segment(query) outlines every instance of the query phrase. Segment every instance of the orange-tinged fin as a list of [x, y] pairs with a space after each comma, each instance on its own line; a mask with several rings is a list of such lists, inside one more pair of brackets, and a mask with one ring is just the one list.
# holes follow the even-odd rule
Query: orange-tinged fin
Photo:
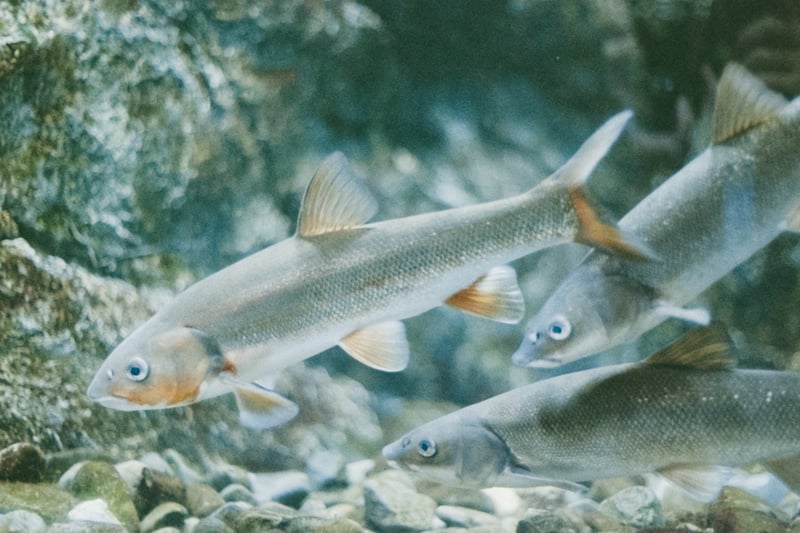
[[653, 365], [676, 366], [687, 367], [698, 370], [710, 370], [729, 369], [734, 367], [736, 362], [731, 353], [731, 343], [723, 326], [717, 322], [709, 326], [692, 330], [668, 346], [650, 356], [645, 360], [645, 364]]
[[515, 270], [508, 266], [499, 266], [493, 268], [468, 287], [456, 293], [446, 300], [445, 304], [461, 311], [504, 323], [516, 324], [524, 317], [524, 300], [518, 284]]
[[659, 470], [659, 473], [682, 489], [699, 502], [708, 503], [714, 501], [719, 495], [724, 485], [728, 483], [733, 473], [732, 469], [728, 467], [712, 465], [702, 465], [674, 464]]
[[752, 74], [744, 67], [736, 63], [729, 63], [724, 70], [717, 87], [713, 121], [713, 143], [720, 143], [740, 133], [769, 121], [778, 115], [788, 102], [783, 96], [767, 87], [762, 80]]
[[299, 410], [298, 406], [293, 402], [273, 391], [260, 386], [254, 383], [238, 383], [233, 387], [242, 426], [256, 430], [262, 430], [277, 426], [287, 422], [296, 416]]
[[586, 196], [582, 188], [574, 187], [570, 189], [570, 195], [578, 220], [578, 231], [574, 239], [577, 242], [602, 249], [607, 252], [639, 261], [657, 260], [657, 254], [643, 242], [632, 235], [622, 232], [614, 223], [603, 220], [598, 212]]
[[340, 152], [335, 152], [326, 158], [312, 178], [303, 199], [298, 219], [297, 236], [307, 237], [356, 227], [365, 223], [377, 212], [377, 203], [361, 179], [357, 176], [344, 155]]
[[401, 371], [407, 366], [410, 352], [403, 323], [398, 321], [390, 321], [369, 326], [353, 332], [339, 342], [339, 346], [351, 356], [360, 362], [374, 369], [390, 372], [396, 372]]

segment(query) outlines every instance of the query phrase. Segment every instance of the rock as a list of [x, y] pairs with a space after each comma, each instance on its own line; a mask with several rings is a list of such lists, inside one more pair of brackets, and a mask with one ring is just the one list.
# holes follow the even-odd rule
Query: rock
[[731, 487], [724, 487], [718, 499], [709, 508], [708, 512], [709, 516], [708, 523], [716, 531], [758, 531], [764, 533], [782, 532], [786, 530], [786, 523], [788, 519], [778, 510], [745, 491]]
[[367, 533], [366, 529], [355, 521], [348, 519], [329, 520], [316, 517], [311, 517], [305, 516], [287, 520], [282, 525], [282, 529], [288, 533], [303, 533], [307, 532], [314, 533]]
[[169, 526], [170, 527], [163, 527], [152, 531], [152, 533], [182, 533], [183, 530], [178, 528]]
[[188, 486], [189, 484], [204, 481], [204, 477], [193, 467], [189, 465], [186, 459], [180, 453], [173, 449], [167, 449], [161, 454], [165, 460], [171, 467], [173, 472], [180, 478], [184, 485]]
[[7, 533], [41, 533], [45, 531], [47, 526], [44, 520], [36, 513], [24, 510], [16, 510], [0, 514], [0, 532]]
[[45, 469], [45, 458], [41, 449], [37, 446], [24, 442], [20, 442], [0, 450], [0, 480], [7, 481], [37, 482], [41, 480]]
[[312, 454], [308, 459], [306, 466], [306, 472], [311, 484], [316, 490], [325, 488], [337, 484], [344, 484], [346, 480], [345, 463], [343, 456], [341, 454], [331, 450], [323, 449]]
[[665, 521], [661, 513], [661, 506], [659, 500], [650, 489], [640, 486], [633, 486], [623, 490], [601, 502], [600, 509], [611, 516], [636, 527], [659, 527], [664, 525]]
[[226, 486], [219, 494], [223, 500], [229, 502], [244, 502], [255, 506], [258, 503], [253, 493], [246, 487], [237, 483]]
[[153, 452], [148, 452], [140, 457], [138, 460], [151, 470], [170, 475], [175, 475], [175, 473], [170, 465], [160, 454]]
[[375, 461], [371, 459], [363, 459], [349, 463], [345, 466], [345, 472], [347, 484], [352, 485], [360, 485], [375, 468]]
[[141, 519], [140, 528], [141, 533], [150, 533], [160, 528], [171, 527], [182, 528], [185, 520], [189, 514], [187, 510], [184, 506], [174, 502], [166, 502], [157, 506]]
[[[268, 502], [257, 507], [246, 510], [236, 517], [232, 525], [237, 532], [245, 533], [250, 532], [255, 533], [272, 529], [280, 526], [289, 519], [297, 518], [299, 513], [293, 509], [275, 502]], [[232, 523], [226, 520], [226, 523]]]
[[123, 525], [120, 521], [110, 510], [105, 500], [99, 499], [88, 500], [81, 502], [70, 510], [67, 517], [70, 521], [77, 522], [92, 522], [116, 525]]
[[408, 475], [401, 471], [387, 470], [372, 476], [364, 482], [365, 520], [369, 526], [380, 530], [393, 531], [420, 531], [431, 528], [434, 523], [436, 503], [432, 498], [418, 493]]
[[144, 468], [142, 472], [142, 477], [133, 500], [139, 515], [145, 515], [163, 502], [168, 501], [176, 502], [182, 505], [186, 503], [186, 492], [184, 487], [179, 478], [173, 475], [164, 473], [148, 468]]
[[187, 507], [191, 515], [199, 517], [203, 517], [207, 516], [225, 504], [225, 500], [209, 485], [199, 482], [193, 482], [186, 486], [186, 499]]
[[228, 502], [207, 517], [209, 519], [213, 519], [210, 521], [219, 521], [234, 527], [240, 517], [247, 511], [253, 508], [252, 505], [242, 502]]
[[68, 492], [53, 486], [39, 483], [33, 484], [18, 482], [0, 482], [0, 509], [9, 510], [23, 510], [38, 514], [48, 523], [64, 519], [69, 511], [75, 503], [75, 497]]
[[235, 533], [234, 529], [218, 518], [212, 516], [208, 516], [199, 521], [192, 531], [192, 533]]
[[49, 533], [130, 533], [130, 530], [121, 525], [110, 524], [84, 521], [76, 521], [72, 522], [60, 522], [52, 524], [46, 531]]
[[271, 501], [276, 501], [292, 507], [299, 507], [303, 500], [311, 491], [311, 483], [308, 475], [303, 472], [292, 470], [288, 471], [265, 473], [249, 473], [250, 484], [253, 488], [255, 497], [259, 504]]
[[210, 483], [213, 488], [220, 491], [229, 485], [237, 483], [251, 489], [249, 475], [247, 471], [241, 467], [223, 462], [209, 462], [205, 467], [211, 472], [210, 477]]
[[499, 526], [499, 522], [498, 518], [491, 514], [464, 507], [448, 505], [441, 505], [436, 508], [435, 513], [441, 520], [449, 526], [467, 528], [479, 526]]
[[547, 532], [570, 533], [591, 533], [592, 529], [578, 517], [571, 514], [563, 509], [559, 509], [554, 511], [534, 510], [528, 511], [525, 515], [518, 523], [516, 529], [516, 533], [532, 533]]
[[146, 466], [143, 462], [136, 460], [128, 460], [115, 464], [114, 466], [120, 476], [126, 483], [129, 489], [129, 493], [131, 496], [135, 495], [142, 480], [143, 472]]
[[80, 465], [76, 471], [69, 471], [62, 476], [63, 485], [79, 499], [92, 499], [101, 498], [106, 502], [112, 514], [128, 529], [136, 529], [138, 525], [138, 516], [127, 485], [113, 466], [107, 463], [90, 461]]

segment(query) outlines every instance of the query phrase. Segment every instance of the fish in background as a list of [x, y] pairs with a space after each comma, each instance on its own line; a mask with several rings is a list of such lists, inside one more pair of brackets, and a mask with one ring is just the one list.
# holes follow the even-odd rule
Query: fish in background
[[706, 325], [711, 317], [706, 309], [682, 307], [785, 230], [796, 231], [800, 228], [800, 97], [788, 102], [738, 64], [727, 65], [718, 84], [713, 121], [713, 144], [661, 185], [619, 221], [619, 227], [640, 237], [659, 257], [658, 261], [637, 263], [593, 252], [561, 283], [527, 325], [526, 334], [511, 361], [518, 366], [554, 368], [633, 340], [670, 317]]
[[328, 157], [313, 177], [304, 196], [295, 235], [246, 258], [194, 284], [172, 300], [122, 342], [102, 364], [88, 388], [88, 397], [107, 407], [124, 410], [158, 409], [185, 405], [234, 391], [243, 425], [253, 428], [267, 428], [291, 419], [299, 408], [292, 402], [257, 381], [335, 345], [368, 366], [385, 371], [401, 371], [408, 363], [409, 349], [402, 320], [443, 304], [500, 322], [515, 323], [523, 317], [524, 305], [514, 270], [504, 263], [549, 246], [574, 240], [637, 258], [647, 254], [597, 215], [580, 187], [626, 126], [631, 114], [628, 110], [614, 116], [601, 126], [559, 170], [529, 191], [507, 199], [421, 215], [367, 224], [376, 211], [376, 202], [339, 152]]
[[722, 327], [717, 325], [696, 329], [644, 361], [590, 369], [535, 382], [446, 415], [413, 430], [383, 449], [383, 456], [423, 478], [448, 485], [481, 488], [496, 486], [519, 487], [549, 485], [580, 491], [586, 488], [577, 482], [658, 472], [701, 502], [712, 502], [733, 472], [732, 467], [761, 463], [795, 489], [800, 487], [797, 468], [800, 464], [800, 373], [775, 371], [734, 369], [728, 339]]

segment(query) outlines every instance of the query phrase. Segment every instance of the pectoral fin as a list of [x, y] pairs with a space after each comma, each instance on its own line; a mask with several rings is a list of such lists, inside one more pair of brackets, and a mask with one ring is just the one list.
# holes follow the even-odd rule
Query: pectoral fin
[[311, 180], [304, 196], [298, 220], [297, 234], [302, 238], [355, 227], [367, 222], [377, 211], [377, 203], [362, 181], [355, 173], [342, 153], [336, 152], [326, 158]]
[[682, 320], [699, 325], [706, 326], [710, 323], [711, 319], [710, 312], [704, 308], [685, 308], [675, 305], [663, 300], [658, 300], [655, 306], [655, 312], [661, 315]]
[[652, 365], [680, 366], [700, 370], [723, 370], [733, 368], [736, 362], [731, 353], [731, 344], [726, 332], [719, 323], [706, 327], [692, 330], [673, 343], [652, 354], [645, 360], [645, 364]]
[[527, 469], [520, 467], [508, 467], [501, 471], [493, 481], [493, 485], [511, 488], [521, 488], [541, 486], [550, 486], [578, 493], [583, 493], [587, 491], [587, 487], [578, 483], [566, 480], [562, 480], [537, 476]]
[[368, 366], [375, 369], [390, 372], [397, 372], [402, 370], [407, 366], [410, 352], [403, 323], [399, 321], [392, 321], [373, 325], [353, 332], [339, 342], [339, 346], [355, 359]]
[[728, 467], [709, 465], [697, 465], [675, 464], [659, 470], [659, 473], [676, 485], [684, 490], [693, 498], [705, 504], [715, 500], [719, 495], [723, 487], [729, 480], [732, 475], [732, 470]]
[[263, 430], [283, 424], [295, 417], [299, 410], [298, 406], [293, 402], [273, 391], [260, 386], [254, 383], [237, 383], [233, 386], [240, 417], [240, 423], [245, 427], [256, 430]]
[[499, 266], [492, 269], [468, 287], [451, 296], [445, 303], [449, 306], [465, 312], [500, 322], [514, 324], [519, 322], [524, 317], [524, 300], [518, 284], [515, 270], [508, 266]]

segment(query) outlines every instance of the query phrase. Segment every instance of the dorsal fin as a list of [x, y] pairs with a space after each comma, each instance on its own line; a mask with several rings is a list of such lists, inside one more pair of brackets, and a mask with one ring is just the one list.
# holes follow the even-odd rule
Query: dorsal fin
[[702, 370], [729, 369], [735, 367], [735, 361], [730, 352], [730, 341], [723, 327], [716, 322], [709, 326], [695, 329], [686, 334], [675, 342], [650, 356], [644, 362], [649, 365], [680, 366]]
[[335, 152], [326, 158], [312, 178], [305, 193], [298, 218], [297, 235], [303, 237], [313, 236], [358, 226], [368, 221], [377, 211], [377, 203], [361, 179], [357, 176], [344, 155], [340, 152]]
[[758, 78], [741, 65], [734, 63], [730, 63], [725, 67], [717, 88], [713, 122], [713, 143], [720, 143], [740, 133], [773, 119], [788, 102], [783, 96], [771, 90]]

